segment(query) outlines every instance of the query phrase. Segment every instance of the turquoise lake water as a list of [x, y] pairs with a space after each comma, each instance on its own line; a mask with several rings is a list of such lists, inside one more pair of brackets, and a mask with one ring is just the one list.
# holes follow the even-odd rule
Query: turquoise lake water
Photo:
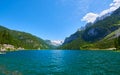
[[1, 54], [0, 57], [0, 75], [120, 75], [120, 52], [108, 51], [94, 51], [84, 50], [86, 51], [78, 50], [40, 50], [42, 51], [36, 50], [31, 50], [29, 51], [23, 51], [9, 52], [5, 54]]

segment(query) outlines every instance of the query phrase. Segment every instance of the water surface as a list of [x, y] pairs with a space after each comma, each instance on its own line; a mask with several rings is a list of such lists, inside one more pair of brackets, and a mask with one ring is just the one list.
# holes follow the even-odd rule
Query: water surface
[[28, 51], [25, 51], [9, 52], [5, 54], [0, 55], [0, 75], [120, 75], [120, 52], [106, 51], [91, 51], [87, 50], [83, 51], [77, 50], [40, 50], [42, 51], [36, 50], [32, 50]]

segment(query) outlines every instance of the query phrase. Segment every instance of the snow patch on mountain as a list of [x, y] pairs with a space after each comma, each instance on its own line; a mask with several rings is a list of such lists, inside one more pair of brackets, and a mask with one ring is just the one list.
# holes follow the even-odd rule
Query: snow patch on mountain
[[58, 46], [62, 45], [63, 41], [61, 40], [51, 40], [51, 44], [55, 46]]
[[64, 41], [60, 40], [45, 40], [47, 44], [48, 44], [52, 46], [58, 46], [62, 45]]

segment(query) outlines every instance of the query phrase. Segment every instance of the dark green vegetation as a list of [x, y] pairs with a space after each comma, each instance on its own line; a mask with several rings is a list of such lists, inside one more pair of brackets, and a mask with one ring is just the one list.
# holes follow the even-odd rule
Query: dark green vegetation
[[44, 42], [45, 41], [41, 39], [28, 33], [17, 31], [8, 29], [2, 26], [0, 26], [0, 42], [1, 46], [3, 44], [8, 44], [12, 45], [16, 48], [20, 48], [19, 47], [26, 49], [46, 49], [50, 47]]
[[[95, 23], [91, 24], [91, 23], [86, 25], [85, 29], [81, 30], [78, 31], [70, 36], [71, 37], [66, 38], [64, 44], [59, 48], [64, 49], [105, 49], [118, 47], [118, 46], [115, 45], [117, 44], [118, 45], [119, 41], [120, 42], [119, 38], [118, 40], [115, 39], [117, 39], [119, 35], [120, 36], [119, 32], [120, 33], [119, 29], [120, 27], [120, 8], [118, 9], [111, 14], [111, 15], [106, 17], [106, 18], [99, 20], [98, 19]], [[116, 43], [115, 41], [116, 41], [118, 42]]]
[[120, 35], [119, 37], [115, 39], [115, 46], [119, 51], [120, 47]]

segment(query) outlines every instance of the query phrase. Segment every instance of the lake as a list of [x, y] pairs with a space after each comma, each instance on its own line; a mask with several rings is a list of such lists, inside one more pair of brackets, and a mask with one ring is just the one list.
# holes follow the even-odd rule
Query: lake
[[30, 50], [28, 51], [23, 51], [9, 52], [5, 54], [0, 54], [0, 75], [120, 75], [120, 52], [108, 51], [98, 51], [80, 50]]

